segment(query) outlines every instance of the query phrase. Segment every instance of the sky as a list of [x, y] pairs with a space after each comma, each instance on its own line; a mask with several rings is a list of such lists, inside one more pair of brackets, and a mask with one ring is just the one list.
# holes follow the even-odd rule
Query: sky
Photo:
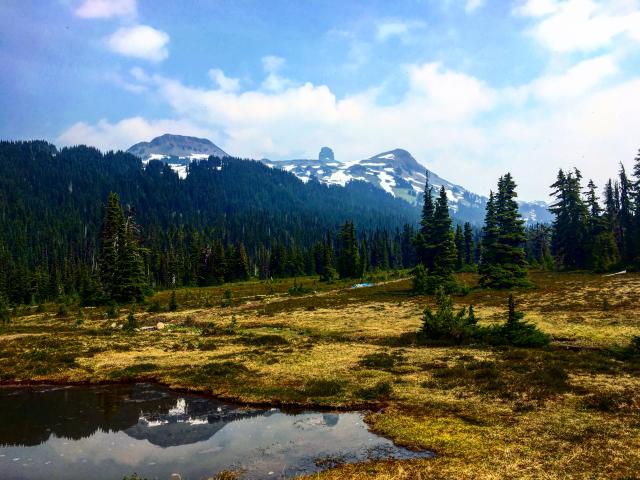
[[167, 132], [208, 138], [232, 155], [260, 159], [316, 158], [322, 145], [332, 147], [338, 160], [353, 161], [396, 148], [406, 148], [418, 161], [444, 178], [485, 196], [504, 172], [513, 173], [522, 200], [546, 200], [559, 168], [577, 168], [601, 185], [623, 165], [630, 169], [640, 146], [640, 0], [407, 0], [403, 1], [235, 0], [7, 0], [0, 3], [0, 139], [45, 139], [59, 146], [87, 143], [103, 150], [122, 149]]

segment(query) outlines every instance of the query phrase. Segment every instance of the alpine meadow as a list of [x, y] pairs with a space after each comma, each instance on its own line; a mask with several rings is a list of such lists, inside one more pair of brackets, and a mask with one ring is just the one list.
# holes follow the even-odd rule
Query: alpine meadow
[[640, 1], [565, 0], [265, 1], [66, 0], [58, 3], [27, 0], [0, 5], [0, 288], [0, 479], [216, 480], [640, 479], [640, 121]]

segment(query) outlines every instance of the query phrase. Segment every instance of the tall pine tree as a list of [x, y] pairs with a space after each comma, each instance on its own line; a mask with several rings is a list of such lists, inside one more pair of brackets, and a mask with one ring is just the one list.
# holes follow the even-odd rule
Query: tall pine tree
[[495, 212], [488, 212], [485, 227], [495, 235], [487, 258], [488, 268], [483, 268], [480, 281], [481, 285], [493, 288], [510, 288], [516, 286], [525, 286], [529, 285], [527, 265], [524, 247], [526, 238], [523, 221], [518, 211], [518, 205], [515, 199], [517, 195], [515, 182], [509, 172], [499, 179], [497, 196], [495, 198]]

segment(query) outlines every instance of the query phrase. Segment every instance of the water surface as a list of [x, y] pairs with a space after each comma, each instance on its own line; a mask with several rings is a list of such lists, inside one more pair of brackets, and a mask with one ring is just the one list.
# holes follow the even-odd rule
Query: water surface
[[427, 452], [414, 452], [394, 445], [391, 441], [368, 431], [361, 412], [331, 413], [310, 411], [289, 413], [274, 409], [245, 408], [224, 403], [202, 396], [183, 394], [149, 384], [81, 387], [0, 387], [0, 479], [120, 479], [135, 472], [146, 478], [168, 479], [176, 472], [185, 480], [208, 478], [223, 470], [241, 470], [245, 479], [289, 478], [301, 473], [309, 473], [341, 463], [383, 458], [405, 459], [432, 456]]

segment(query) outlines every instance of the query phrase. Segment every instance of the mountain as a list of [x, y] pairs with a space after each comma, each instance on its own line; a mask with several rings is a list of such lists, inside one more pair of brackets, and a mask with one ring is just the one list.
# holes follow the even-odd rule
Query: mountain
[[169, 134], [165, 134], [155, 138], [149, 142], [141, 142], [134, 145], [127, 150], [127, 152], [139, 157], [145, 164], [151, 160], [158, 160], [168, 165], [178, 174], [180, 178], [185, 178], [187, 174], [187, 166], [191, 161], [196, 160], [206, 159], [210, 156], [221, 158], [228, 157], [229, 155], [209, 140], [202, 138]]
[[[343, 162], [335, 160], [332, 149], [323, 147], [317, 159], [299, 159], [276, 161], [262, 159], [264, 164], [292, 173], [304, 182], [315, 179], [322, 183], [345, 186], [352, 181], [364, 181], [382, 189], [394, 197], [402, 199], [411, 204], [418, 205], [422, 203], [426, 169], [408, 151], [401, 149], [387, 151], [363, 160]], [[436, 192], [443, 185], [447, 192], [453, 216], [460, 221], [467, 221], [477, 224], [482, 223], [488, 198], [474, 193], [441, 177], [429, 170], [430, 183]], [[520, 202], [520, 211], [527, 224], [550, 222], [552, 218], [545, 202]]]
[[[411, 205], [418, 206], [422, 204], [426, 168], [417, 161], [408, 151], [401, 149], [390, 150], [365, 159], [345, 162], [336, 160], [333, 150], [326, 146], [321, 149], [317, 159], [298, 159], [274, 161], [267, 159], [260, 160], [267, 166], [289, 172], [306, 184], [312, 178], [323, 184], [345, 186], [349, 183], [366, 182]], [[221, 158], [230, 156], [207, 139], [169, 134], [165, 134], [148, 142], [140, 142], [126, 151], [140, 158], [146, 164], [153, 159], [168, 165], [184, 180], [187, 176], [187, 167], [193, 160], [202, 160], [212, 156]], [[476, 225], [483, 224], [487, 197], [476, 194], [429, 171], [430, 182], [436, 193], [443, 185], [447, 191], [452, 215], [459, 221], [468, 221]], [[550, 223], [552, 218], [545, 202], [520, 202], [520, 211], [527, 224]]]

